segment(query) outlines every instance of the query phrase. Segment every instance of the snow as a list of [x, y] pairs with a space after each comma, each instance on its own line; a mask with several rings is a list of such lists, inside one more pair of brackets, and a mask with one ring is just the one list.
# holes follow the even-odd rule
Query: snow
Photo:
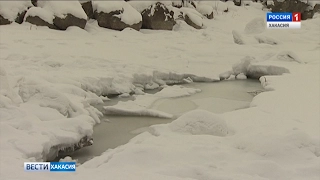
[[[204, 179], [271, 180], [284, 179], [299, 180], [303, 179], [314, 180], [319, 179], [320, 165], [319, 93], [320, 89], [319, 62], [319, 17], [302, 22], [302, 29], [279, 31], [264, 30], [258, 37], [269, 37], [280, 42], [276, 45], [260, 43], [254, 38], [258, 35], [243, 33], [248, 22], [255, 18], [265, 18], [265, 12], [255, 6], [239, 7], [231, 6], [231, 2], [218, 2], [228, 7], [229, 13], [223, 13], [220, 9], [213, 20], [202, 20], [207, 24], [207, 29], [195, 30], [182, 25], [174, 31], [160, 31], [142, 30], [134, 35], [128, 31], [118, 32], [98, 27], [96, 21], [89, 21], [85, 31], [55, 31], [42, 28], [32, 30], [28, 24], [0, 26], [1, 39], [0, 50], [1, 67], [0, 72], [1, 83], [0, 90], [0, 151], [1, 156], [0, 171], [2, 179], [106, 179], [148, 179], [152, 180], [175, 179]], [[197, 135], [172, 131], [172, 124], [154, 125], [148, 131], [137, 136], [125, 145], [111, 149], [78, 167], [76, 173], [23, 173], [23, 162], [46, 160], [45, 156], [52, 146], [73, 144], [79, 141], [82, 137], [91, 135], [94, 124], [98, 123], [99, 112], [91, 105], [105, 100], [101, 95], [130, 93], [135, 91], [137, 82], [143, 85], [153, 82], [161, 86], [166, 82], [180, 82], [189, 77], [194, 81], [213, 81], [220, 79], [219, 75], [226, 72], [223, 77], [234, 80], [233, 66], [247, 56], [256, 61], [240, 67], [238, 73], [242, 73], [243, 66], [260, 73], [270, 69], [286, 69], [287, 73], [281, 75], [260, 77], [260, 81], [266, 92], [256, 95], [248, 108], [215, 115], [209, 113], [203, 124], [199, 122], [195, 123]], [[199, 129], [206, 128], [206, 122], [215, 124], [220, 117], [227, 125], [228, 135], [222, 136], [203, 134]], [[235, 44], [232, 37], [232, 30], [236, 31], [247, 41], [242, 45]], [[289, 59], [278, 58], [279, 54], [288, 56], [305, 63], [298, 63]], [[140, 99], [146, 102], [151, 103], [150, 98]], [[171, 89], [168, 94], [173, 94]]]
[[244, 32], [248, 34], [258, 34], [264, 32], [266, 28], [266, 24], [264, 19], [262, 18], [256, 18], [252, 20], [246, 25]]
[[187, 133], [193, 135], [203, 135], [208, 134], [206, 135], [221, 136], [226, 136], [228, 133], [228, 128], [226, 123], [225, 120], [220, 117], [219, 116], [204, 110], [193, 110], [181, 116], [176, 120], [169, 124], [169, 127], [172, 131], [179, 132]]
[[154, 0], [144, 1], [136, 0], [132, 0], [128, 2], [131, 6], [139, 12], [141, 13], [146, 9], [158, 2], [159, 2], [165, 5], [166, 6], [170, 7], [172, 6], [172, 2], [170, 1], [160, 1]]
[[101, 12], [109, 13], [113, 11], [119, 11], [117, 10], [124, 11], [118, 15], [114, 15], [120, 18], [122, 22], [127, 23], [125, 24], [131, 25], [136, 24], [142, 21], [142, 17], [140, 13], [138, 12], [131, 6], [127, 2], [123, 1], [93, 1], [93, 7], [94, 11]]
[[202, 4], [198, 4], [200, 5], [197, 5], [196, 10], [202, 14], [203, 15], [209, 15], [213, 12], [213, 8], [211, 6]]
[[9, 0], [11, 1], [0, 1], [0, 14], [5, 18], [12, 22], [16, 19], [18, 14], [23, 12], [24, 11], [25, 11], [29, 8], [27, 7], [32, 7], [31, 1], [13, 1]]
[[72, 15], [81, 19], [87, 19], [87, 16], [82, 7], [79, 1], [51, 1], [39, 0], [37, 3], [38, 7], [44, 8], [45, 9], [54, 13], [54, 15], [61, 18], [66, 18], [64, 17], [68, 14], [72, 14]]
[[53, 24], [54, 14], [51, 12], [39, 7], [33, 7], [31, 8], [30, 8], [27, 12], [25, 16], [25, 19], [30, 16], [33, 17], [37, 16], [41, 18], [43, 20], [51, 24]]

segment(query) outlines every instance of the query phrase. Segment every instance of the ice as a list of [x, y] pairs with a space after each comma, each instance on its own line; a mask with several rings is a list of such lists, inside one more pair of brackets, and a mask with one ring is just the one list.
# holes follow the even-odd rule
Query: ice
[[175, 85], [176, 86], [168, 86], [161, 90], [161, 91], [154, 94], [143, 95], [139, 95], [135, 96], [135, 100], [123, 102], [119, 102], [119, 103], [113, 106], [104, 106], [104, 114], [108, 114], [129, 115], [148, 116], [159, 117], [167, 118], [171, 118], [174, 116], [172, 115], [167, 113], [152, 109], [150, 109], [151, 105], [156, 101], [160, 99], [167, 98], [172, 98], [177, 97], [188, 96], [196, 93], [200, 91], [199, 89], [187, 88]]

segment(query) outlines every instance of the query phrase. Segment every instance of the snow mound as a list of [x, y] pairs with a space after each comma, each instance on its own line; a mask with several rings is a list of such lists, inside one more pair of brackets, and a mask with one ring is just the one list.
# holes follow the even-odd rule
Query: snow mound
[[280, 51], [282, 52], [278, 53], [277, 58], [278, 60], [283, 61], [294, 61], [300, 63], [304, 63], [294, 52], [290, 51]]
[[27, 10], [29, 6], [30, 7], [34, 5], [31, 4], [31, 1], [0, 1], [0, 13], [2, 16], [10, 21], [14, 21], [19, 13], [23, 13], [22, 12]]
[[236, 75], [241, 74], [239, 73], [243, 73], [246, 74], [248, 67], [251, 63], [251, 62], [255, 61], [255, 58], [250, 56], [248, 56], [244, 57], [244, 58], [240, 60], [240, 62], [235, 64], [232, 66], [233, 72]]
[[176, 120], [169, 124], [169, 128], [173, 131], [177, 132], [181, 132], [188, 133], [194, 135], [203, 135], [208, 134], [206, 135], [222, 136], [226, 136], [228, 133], [228, 128], [226, 123], [224, 119], [223, 119], [219, 116], [213, 113], [203, 110], [195, 110], [184, 114]]
[[212, 6], [207, 5], [203, 4], [198, 4], [196, 8], [196, 10], [202, 14], [203, 15], [207, 16], [213, 13], [213, 9]]
[[25, 19], [30, 16], [33, 17], [37, 16], [43, 20], [51, 24], [53, 24], [54, 14], [53, 12], [45, 10], [45, 9], [38, 7], [31, 7], [27, 12], [24, 19]]
[[135, 10], [131, 5], [124, 1], [94, 1], [93, 4], [93, 10], [100, 14], [100, 12], [109, 13], [115, 11], [121, 11], [123, 12], [118, 15], [114, 15], [121, 19], [121, 21], [125, 23], [126, 24], [131, 25], [136, 24], [142, 21], [142, 17], [140, 13]]
[[244, 32], [247, 34], [258, 34], [264, 32], [266, 28], [266, 24], [264, 19], [262, 18], [255, 18], [249, 22], [246, 26]]
[[233, 38], [235, 43], [241, 45], [245, 44], [243, 38], [239, 32], [235, 30], [232, 31]]
[[72, 15], [81, 19], [87, 19], [87, 16], [82, 7], [79, 1], [48, 1], [40, 0], [42, 1], [38, 1], [38, 7], [41, 7], [49, 11], [53, 12], [55, 16], [62, 18], [65, 18], [67, 14], [72, 14]]
[[260, 35], [256, 35], [258, 36], [255, 36], [255, 39], [260, 43], [268, 44], [272, 45], [276, 45], [280, 43], [276, 40], [270, 37]]

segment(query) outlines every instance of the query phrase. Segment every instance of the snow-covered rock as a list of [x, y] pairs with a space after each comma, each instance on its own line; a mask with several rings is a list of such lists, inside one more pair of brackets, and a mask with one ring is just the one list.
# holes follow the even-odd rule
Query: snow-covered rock
[[284, 0], [278, 1], [280, 0], [274, 0], [273, 2], [273, 6], [272, 4], [271, 7], [272, 12], [301, 12], [301, 19], [304, 20], [309, 19], [313, 17], [314, 13], [313, 9], [314, 7], [309, 4], [308, 1], [294, 0]]
[[197, 11], [201, 13], [201, 14], [209, 19], [213, 19], [213, 7], [205, 4], [198, 4], [196, 8]]
[[245, 44], [245, 43], [242, 36], [241, 35], [238, 31], [234, 30], [232, 32], [233, 38], [235, 43], [241, 45]]
[[0, 25], [6, 25], [12, 23], [12, 22], [5, 18], [0, 14]]
[[46, 26], [50, 28], [51, 29], [59, 29], [53, 24], [54, 14], [50, 11], [46, 11], [48, 10], [38, 7], [31, 7], [27, 12], [25, 16], [25, 21], [38, 26]]
[[249, 22], [246, 26], [244, 30], [245, 33], [248, 34], [258, 34], [264, 32], [266, 28], [266, 24], [264, 19], [262, 18], [255, 18]]
[[89, 19], [93, 19], [94, 17], [94, 13], [93, 8], [92, 1], [82, 1], [82, 2], [80, 1], [82, 7], [84, 11]]
[[290, 71], [286, 68], [278, 66], [270, 65], [264, 65], [254, 64], [250, 64], [247, 69], [246, 76], [249, 78], [254, 79], [258, 79], [262, 76], [271, 75], [281, 75], [285, 73], [289, 73]]
[[290, 51], [282, 51], [278, 53], [277, 58], [278, 60], [283, 61], [294, 61], [300, 63], [304, 63], [294, 52]]
[[197, 29], [201, 29], [204, 28], [203, 17], [203, 15], [199, 13], [199, 12], [194, 9], [190, 8], [188, 8], [182, 7], [184, 8], [180, 8], [180, 9], [183, 14], [184, 19], [187, 24]]
[[247, 77], [245, 74], [241, 73], [237, 75], [236, 78], [237, 79], [243, 80], [248, 78]]
[[241, 6], [242, 2], [241, 4], [241, 0], [233, 0], [234, 4], [234, 5], [239, 6]]
[[187, 13], [184, 15], [185, 21], [186, 23], [191, 26], [197, 29], [201, 29], [203, 27], [202, 18], [192, 13]]
[[273, 38], [262, 35], [256, 35], [255, 38], [259, 43], [269, 44], [272, 45], [276, 45], [281, 43], [277, 40], [273, 39]]
[[33, 6], [31, 3], [31, 1], [0, 1], [0, 25], [10, 24], [10, 23], [14, 22], [21, 23], [23, 22], [24, 16], [28, 8]]
[[98, 1], [93, 3], [95, 15], [95, 19], [97, 19], [98, 23], [99, 26], [111, 29], [118, 30], [122, 30], [128, 27], [132, 28], [139, 31], [142, 25], [142, 15], [126, 2], [118, 1]]
[[259, 60], [258, 62], [254, 57], [247, 56], [242, 59], [241, 59], [239, 63], [237, 63], [232, 66], [233, 72], [233, 74], [237, 76], [237, 75], [242, 74], [249, 78], [254, 79], [258, 79], [262, 76], [269, 75], [281, 75], [285, 73], [289, 73], [290, 72], [287, 68], [279, 66], [259, 64]]
[[153, 4], [141, 12], [143, 21], [142, 23], [142, 27], [147, 29], [162, 30], [172, 30], [174, 25], [175, 25], [174, 16], [174, 12], [169, 10], [166, 6], [165, 4], [158, 2], [154, 4]]
[[55, 17], [53, 20], [54, 25], [58, 27], [59, 29], [64, 30], [71, 26], [76, 26], [80, 28], [84, 29], [85, 26], [87, 21], [87, 16], [82, 7], [79, 1], [43, 1], [43, 0], [37, 2], [38, 7], [41, 7], [53, 13]]
[[232, 66], [233, 72], [236, 76], [237, 75], [241, 73], [246, 74], [247, 72], [248, 67], [251, 63], [251, 62], [255, 61], [255, 58], [253, 57], [247, 56], [243, 58], [242, 58], [239, 63], [237, 63]]
[[179, 117], [178, 119], [169, 124], [169, 127], [172, 131], [186, 133], [194, 135], [205, 135], [222, 136], [226, 136], [228, 133], [228, 128], [226, 123], [224, 119], [217, 115], [213, 113], [203, 110], [194, 110], [189, 112], [188, 112]]

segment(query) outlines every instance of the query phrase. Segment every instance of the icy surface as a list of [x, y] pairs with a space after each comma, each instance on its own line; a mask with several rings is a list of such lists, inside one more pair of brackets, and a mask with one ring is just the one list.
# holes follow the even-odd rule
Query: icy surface
[[174, 116], [172, 115], [167, 113], [152, 109], [150, 109], [150, 106], [157, 100], [164, 98], [172, 98], [177, 97], [188, 96], [196, 93], [201, 91], [199, 89], [187, 88], [175, 85], [176, 86], [168, 86], [166, 87], [161, 91], [155, 94], [141, 95], [136, 96], [136, 99], [132, 101], [120, 102], [116, 105], [112, 106], [105, 106], [104, 109], [104, 114], [108, 114], [129, 115], [152, 116], [156, 117], [171, 118]]
[[[85, 30], [56, 31], [15, 24], [0, 27], [1, 38], [0, 51], [1, 68], [0, 115], [0, 149], [1, 153], [0, 171], [2, 179], [105, 179], [106, 175], [111, 179], [159, 179], [200, 179], [273, 180], [284, 179], [299, 180], [303, 179], [319, 180], [320, 167], [319, 90], [319, 30], [320, 24], [319, 17], [302, 22], [302, 29], [281, 31], [265, 30], [259, 35], [277, 40], [280, 44], [274, 45], [258, 42], [253, 35], [244, 33], [245, 26], [254, 18], [265, 18], [265, 12], [255, 6], [237, 7], [230, 2], [218, 2], [228, 8], [228, 13], [221, 12], [219, 6], [214, 20], [203, 19], [208, 29], [194, 30], [182, 25], [174, 31], [160, 31], [142, 30], [138, 32], [124, 31], [118, 32], [99, 28], [96, 21], [89, 21]], [[75, 174], [43, 173], [26, 173], [22, 170], [23, 162], [32, 161], [40, 161], [51, 146], [63, 143], [68, 144], [76, 143], [81, 137], [92, 134], [92, 126], [99, 121], [100, 114], [92, 105], [102, 102], [101, 95], [130, 93], [153, 81], [161, 86], [167, 82], [180, 82], [189, 77], [194, 81], [213, 81], [219, 79], [219, 75], [225, 72], [224, 77], [235, 78], [234, 74], [230, 74], [233, 65], [246, 56], [252, 57], [256, 60], [255, 69], [270, 67], [288, 68], [289, 72], [279, 76], [265, 76], [259, 79], [267, 91], [255, 96], [250, 108], [222, 114], [230, 134], [224, 137], [208, 135], [188, 135], [172, 131], [168, 125], [153, 126], [151, 130], [136, 137], [127, 144], [108, 151], [80, 166]], [[233, 29], [245, 39], [245, 45], [235, 44], [232, 35]], [[281, 59], [281, 51], [293, 58], [303, 61], [300, 63]]]

